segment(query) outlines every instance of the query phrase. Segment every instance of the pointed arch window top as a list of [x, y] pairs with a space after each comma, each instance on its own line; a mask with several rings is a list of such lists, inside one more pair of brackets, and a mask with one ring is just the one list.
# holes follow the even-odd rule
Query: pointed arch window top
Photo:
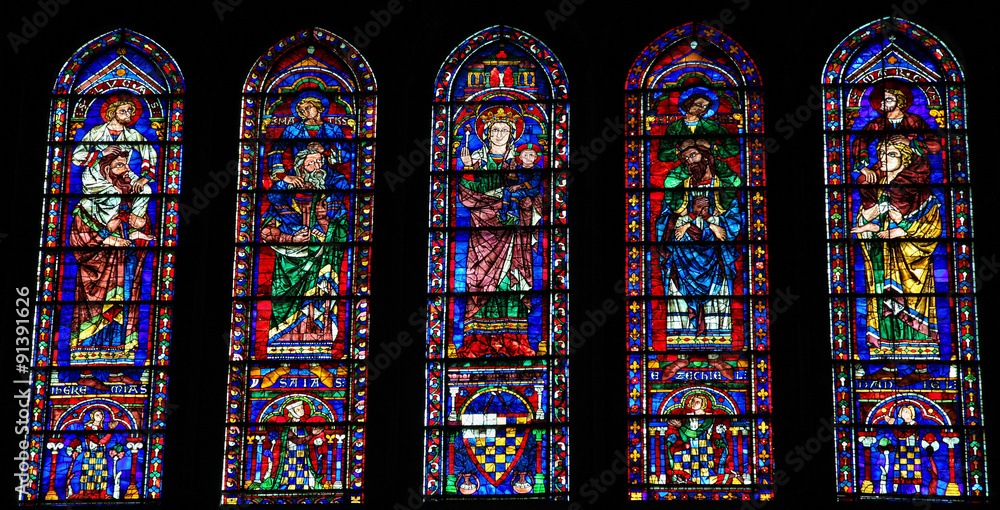
[[[500, 87], [521, 89], [536, 98], [555, 100], [567, 100], [566, 74], [560, 62], [550, 50], [535, 37], [521, 30], [507, 26], [497, 25], [485, 29], [468, 38], [452, 52], [442, 65], [435, 81], [434, 102], [443, 102], [467, 99], [477, 90]], [[487, 52], [494, 52], [491, 60], [496, 64], [505, 64], [510, 69], [517, 68], [519, 72], [508, 75], [485, 76], [483, 82], [478, 82], [477, 77], [468, 77], [467, 66], [474, 65]], [[454, 79], [460, 76], [467, 77], [466, 81]]]
[[[921, 77], [917, 81], [964, 82], [963, 73], [953, 54], [943, 42], [922, 27], [910, 21], [897, 18], [886, 17], [872, 22], [854, 31], [832, 52], [823, 73], [823, 84], [854, 83], [860, 81], [858, 72], [876, 64], [888, 63], [903, 78], [909, 72]], [[906, 65], [896, 66], [898, 60], [906, 61]]]
[[[118, 29], [96, 38], [78, 50], [70, 60], [62, 67], [53, 94], [101, 94], [113, 88], [128, 89], [137, 94], [182, 94], [184, 90], [183, 76], [173, 59], [164, 49], [147, 37], [128, 29]], [[110, 79], [98, 79], [112, 71], [117, 84]]]
[[[261, 56], [253, 67], [245, 83], [244, 93], [267, 92], [274, 92], [276, 87], [292, 85], [275, 79], [286, 76], [279, 71], [301, 70], [305, 75], [309, 70], [323, 74], [328, 74], [332, 71], [338, 75], [344, 92], [376, 92], [375, 79], [367, 62], [357, 49], [346, 40], [324, 29], [313, 28], [300, 31], [279, 41]], [[328, 53], [333, 59], [321, 58]], [[316, 51], [325, 52], [316, 56]]]
[[[694, 57], [691, 61], [700, 61], [719, 72], [730, 70], [739, 70], [740, 74], [728, 74], [739, 81], [730, 86], [762, 86], [756, 65], [742, 47], [727, 35], [709, 26], [698, 23], [687, 23], [665, 33], [645, 48], [632, 65], [627, 78], [626, 89], [653, 88], [661, 81], [655, 79], [662, 75], [661, 64], [685, 61], [683, 57], [700, 54], [698, 47], [705, 44], [711, 45], [723, 52], [725, 56], [721, 56], [713, 62], [702, 57]], [[682, 40], [687, 40], [688, 45], [677, 45]]]

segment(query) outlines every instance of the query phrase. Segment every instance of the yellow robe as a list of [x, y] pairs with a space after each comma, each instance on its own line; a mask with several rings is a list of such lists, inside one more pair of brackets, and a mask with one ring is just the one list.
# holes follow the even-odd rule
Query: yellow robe
[[[942, 222], [937, 199], [931, 194], [919, 208], [902, 219], [898, 225], [906, 231], [906, 236], [887, 241], [865, 242], [861, 244], [865, 267], [867, 302], [867, 338], [871, 358], [937, 358], [940, 354], [936, 316], [935, 297], [931, 295], [935, 292], [934, 271], [932, 255], [937, 247], [942, 230]], [[871, 239], [876, 237], [874, 233], [866, 232], [858, 237]], [[878, 202], [888, 202], [888, 193], [883, 191]], [[868, 223], [863, 217], [859, 216], [858, 226]], [[883, 229], [887, 229], [888, 218], [883, 217]]]

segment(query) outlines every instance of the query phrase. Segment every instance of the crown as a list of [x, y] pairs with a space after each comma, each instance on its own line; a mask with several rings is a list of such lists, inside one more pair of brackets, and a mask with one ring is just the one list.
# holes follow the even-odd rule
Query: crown
[[521, 118], [520, 114], [511, 108], [499, 107], [491, 108], [485, 111], [481, 116], [481, 117], [484, 122], [499, 121], [515, 122]]

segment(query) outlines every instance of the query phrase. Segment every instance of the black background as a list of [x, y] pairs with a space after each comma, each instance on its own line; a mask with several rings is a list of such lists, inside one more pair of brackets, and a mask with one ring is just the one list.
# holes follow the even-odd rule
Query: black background
[[[569, 145], [574, 151], [600, 137], [607, 121], [624, 121], [624, 84], [628, 68], [644, 47], [669, 29], [690, 21], [727, 21], [722, 28], [756, 60], [765, 89], [765, 127], [780, 147], [767, 158], [771, 291], [796, 297], [787, 312], [776, 315], [772, 327], [774, 456], [787, 478], [768, 507], [785, 508], [831, 504], [835, 493], [833, 445], [819, 429], [832, 417], [821, 111], [807, 108], [829, 53], [857, 27], [884, 16], [905, 15], [943, 40], [964, 67], [967, 82], [979, 298], [979, 331], [986, 403], [998, 397], [992, 360], [996, 359], [998, 267], [989, 263], [998, 255], [996, 193], [998, 188], [997, 129], [996, 11], [943, 0], [803, 2], [788, 4], [752, 0], [687, 2], [571, 1], [431, 3], [401, 0], [402, 12], [377, 14], [390, 2], [228, 2], [90, 2], [71, 0], [14, 51], [6, 38], [0, 45], [2, 78], [5, 199], [0, 210], [0, 293], [3, 297], [0, 338], [12, 338], [16, 288], [35, 290], [49, 98], [59, 69], [78, 48], [99, 35], [124, 26], [152, 38], [174, 57], [186, 80], [182, 203], [187, 203], [236, 157], [241, 87], [253, 63], [269, 46], [300, 29], [317, 26], [355, 43], [370, 64], [379, 85], [372, 293], [372, 352], [404, 331], [418, 339], [369, 384], [366, 499], [371, 508], [416, 507], [421, 489], [424, 362], [419, 314], [426, 293], [428, 170], [426, 162], [392, 190], [385, 178], [429, 136], [432, 83], [444, 57], [470, 34], [494, 24], [508, 24], [526, 30], [548, 45], [567, 71], [571, 106]], [[220, 500], [235, 211], [234, 182], [198, 214], [180, 224], [168, 428], [165, 451], [163, 506], [210, 509]], [[571, 500], [585, 507], [625, 507], [625, 475], [613, 472], [617, 452], [626, 452], [624, 310], [622, 306], [571, 359], [570, 426]], [[569, 190], [571, 302], [570, 325], [577, 327], [608, 298], [622, 304], [614, 284], [624, 276], [624, 137], [618, 136], [595, 160], [579, 165]], [[18, 33], [41, 8], [31, 1], [5, 6], [1, 31]], [[791, 132], [775, 130], [776, 122], [798, 110], [805, 122]], [[741, 503], [686, 503], [684, 507], [737, 508]], [[860, 503], [855, 507], [914, 508], [910, 501], [890, 504]], [[531, 507], [566, 508], [570, 503], [527, 503]], [[472, 507], [472, 503], [426, 504], [435, 507]], [[475, 507], [506, 507], [512, 503], [479, 503]], [[797, 449], [821, 444], [817, 454]]]

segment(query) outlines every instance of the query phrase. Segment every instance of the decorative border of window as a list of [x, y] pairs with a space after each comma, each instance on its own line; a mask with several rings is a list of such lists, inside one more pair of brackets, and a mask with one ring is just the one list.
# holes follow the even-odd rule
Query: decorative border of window
[[60, 71], [54, 88], [50, 113], [36, 315], [31, 374], [32, 393], [28, 442], [30, 480], [20, 499], [31, 504], [142, 503], [161, 498], [162, 460], [167, 409], [168, 354], [172, 332], [172, 308], [181, 167], [184, 81], [179, 69], [167, 52], [149, 38], [125, 28], [99, 36], [79, 49]]
[[[761, 80], [754, 62], [738, 44], [723, 33], [703, 24], [689, 23], [666, 32], [643, 50], [631, 67], [626, 82], [626, 145], [625, 174], [627, 213], [626, 219], [627, 349], [629, 424], [629, 500], [695, 499], [716, 500], [750, 499], [771, 500], [772, 492], [771, 374], [770, 369], [763, 114]], [[742, 246], [734, 264], [737, 274], [730, 282], [732, 297], [716, 298], [729, 302], [732, 325], [727, 336], [723, 320], [718, 340], [711, 344], [698, 340], [700, 333], [671, 337], [667, 332], [669, 300], [680, 301], [694, 291], [665, 291], [660, 267], [669, 259], [659, 251], [675, 251], [692, 242], [685, 237], [663, 241], [656, 225], [663, 207], [654, 197], [669, 194], [666, 175], [652, 144], [662, 141], [678, 142], [687, 139], [709, 139], [711, 144], [699, 142], [708, 153], [740, 163], [741, 171], [735, 181], [715, 176], [715, 201], [728, 188], [734, 188], [742, 225], [737, 224], [739, 240], [721, 241], [720, 246]], [[728, 56], [726, 64], [704, 57], [690, 67], [703, 66], [706, 82], [698, 86], [679, 82], [650, 87], [650, 83], [671, 64], [656, 67], [659, 62], [679, 62], [686, 54], [701, 55], [699, 47]], [[668, 419], [664, 414], [704, 414], [708, 406], [713, 414], [734, 414], [688, 442], [670, 443], [682, 435], [686, 418]], [[704, 96], [710, 110], [699, 113], [699, 127], [689, 135], [683, 126], [685, 98]], [[673, 449], [682, 443], [688, 453], [699, 447], [711, 450], [704, 465], [695, 466]], [[742, 395], [736, 399], [727, 398], [729, 386]], [[675, 235], [680, 221], [663, 226]], [[728, 101], [729, 112], [721, 116], [722, 97]], [[683, 330], [683, 318], [675, 312], [677, 325]], [[684, 383], [676, 381], [697, 379], [710, 382]], [[679, 157], [686, 150], [681, 142], [676, 151]], [[717, 419], [698, 419], [702, 426]], [[686, 180], [678, 180], [677, 185], [687, 188]], [[693, 398], [702, 405], [686, 405]]]
[[[430, 203], [426, 410], [425, 421], [424, 498], [436, 500], [513, 499], [567, 500], [568, 486], [568, 360], [567, 339], [568, 273], [566, 195], [568, 152], [568, 101], [565, 70], [548, 48], [529, 33], [507, 26], [493, 26], [471, 35], [445, 59], [434, 84]], [[513, 237], [512, 246], [523, 237], [531, 237], [529, 262], [514, 263], [522, 271], [531, 271], [529, 287], [512, 284], [503, 291], [505, 276], [482, 269], [485, 257], [470, 247], [481, 234]], [[486, 181], [511, 179], [499, 170], [517, 169], [519, 181], [537, 180], [530, 188], [544, 190], [534, 196], [515, 196], [508, 208], [516, 219], [500, 225], [500, 195], [489, 199]], [[463, 320], [465, 307], [483, 295], [478, 292], [491, 292], [489, 300], [506, 300], [505, 311], [519, 306], [510, 300], [532, 301], [526, 318], [510, 316], [491, 319], [476, 314]], [[492, 159], [483, 130], [499, 118], [512, 127], [507, 136], [507, 153]], [[467, 285], [464, 263], [486, 272], [486, 278]], [[478, 246], [492, 250], [505, 241], [483, 239]], [[475, 163], [459, 171], [462, 150]], [[519, 159], [526, 152], [534, 152], [538, 167]], [[460, 198], [459, 191], [483, 188], [473, 198]], [[503, 323], [504, 333], [489, 332], [490, 323]], [[476, 286], [495, 277], [494, 291], [489, 283]]]
[[[882, 18], [856, 29], [832, 52], [823, 72], [827, 223], [835, 416], [837, 424], [837, 495], [839, 500], [910, 500], [983, 502], [987, 497], [985, 450], [976, 323], [970, 191], [964, 80], [960, 66], [949, 49], [926, 29], [904, 19]], [[905, 262], [923, 274], [903, 281], [906, 304], [892, 315], [869, 314], [868, 308], [879, 305], [878, 295], [894, 285], [866, 281], [864, 268], [872, 247], [915, 246], [920, 243], [877, 238], [854, 230], [866, 223], [930, 238], [938, 238], [928, 256], [904, 255]], [[902, 192], [925, 197], [922, 208], [897, 221], [890, 216], [862, 221], [866, 191], [878, 195], [888, 209], [904, 208], [892, 194]], [[869, 147], [885, 129], [908, 138], [883, 152], [912, 153], [898, 175], [882, 180], [880, 156]], [[885, 338], [889, 320], [908, 314], [912, 304], [930, 300], [926, 313], [910, 323], [918, 331], [922, 322], [930, 334], [913, 334], [910, 340]], [[885, 111], [897, 107], [904, 115], [893, 128]], [[921, 222], [932, 226], [922, 233], [909, 231]], [[870, 96], [892, 97], [892, 108]], [[862, 168], [880, 181], [872, 186]], [[907, 183], [887, 186], [894, 178]], [[887, 261], [880, 270], [889, 273]]]
[[[371, 322], [369, 308], [376, 117], [376, 81], [366, 59], [344, 38], [315, 27], [297, 32], [274, 45], [255, 63], [243, 87], [229, 384], [227, 395], [226, 457], [222, 504], [363, 502], [367, 392], [366, 360]], [[323, 171], [306, 172], [311, 162]], [[296, 238], [304, 231], [309, 240]]]

